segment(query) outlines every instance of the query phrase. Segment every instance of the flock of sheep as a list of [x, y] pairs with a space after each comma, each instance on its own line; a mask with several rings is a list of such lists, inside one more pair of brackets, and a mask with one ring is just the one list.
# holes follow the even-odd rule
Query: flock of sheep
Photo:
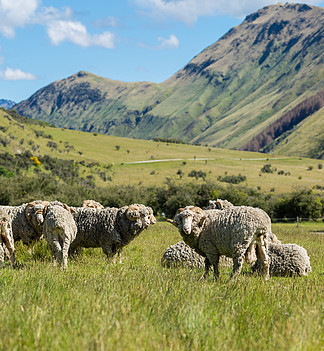
[[[271, 276], [307, 276], [311, 271], [310, 261], [305, 249], [295, 244], [282, 244], [271, 230], [271, 219], [262, 209], [244, 206], [235, 206], [225, 200], [210, 201], [208, 208], [202, 209], [196, 206], [189, 206], [178, 209], [174, 219], [167, 220], [177, 227], [183, 240], [167, 249], [160, 260], [164, 266], [174, 267], [179, 264], [194, 267], [205, 267], [204, 277], [207, 277], [210, 267], [213, 267], [215, 281], [219, 276], [219, 265], [228, 266], [233, 265], [232, 278], [240, 274], [244, 261], [251, 265], [253, 270], [260, 273], [267, 279]], [[142, 204], [135, 204], [118, 208], [105, 208], [100, 204], [92, 200], [84, 200], [80, 207], [70, 207], [57, 201], [36, 201], [18, 206], [0, 206], [0, 265], [4, 266], [5, 255], [9, 257], [13, 266], [15, 266], [15, 255], [14, 242], [20, 240], [27, 245], [44, 237], [52, 254], [53, 264], [67, 268], [68, 257], [84, 247], [101, 247], [108, 258], [121, 254], [122, 248], [128, 244], [144, 230], [156, 222], [152, 209]]]

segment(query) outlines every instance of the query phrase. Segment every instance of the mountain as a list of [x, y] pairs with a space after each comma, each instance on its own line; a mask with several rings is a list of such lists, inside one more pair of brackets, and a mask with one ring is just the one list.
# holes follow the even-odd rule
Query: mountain
[[0, 99], [0, 107], [2, 107], [6, 109], [9, 109], [15, 105], [16, 103], [13, 101], [12, 100]]
[[[67, 78], [55, 82], [39, 90], [28, 99], [14, 106], [18, 112], [28, 117], [49, 122], [57, 126], [112, 135], [148, 139], [157, 137], [179, 139], [187, 142], [204, 144], [221, 147], [255, 151], [259, 150], [276, 152], [276, 148], [286, 142], [286, 137], [297, 131], [301, 132], [315, 113], [323, 120], [323, 108], [321, 95], [324, 90], [324, 44], [324, 9], [303, 4], [286, 4], [269, 5], [250, 15], [239, 25], [233, 28], [215, 43], [208, 47], [195, 57], [183, 68], [166, 81], [160, 84], [145, 82], [128, 83], [110, 80], [87, 72], [80, 72]], [[303, 156], [321, 157], [321, 148], [317, 151], [319, 145], [324, 144], [324, 127], [320, 126], [322, 132], [315, 135], [303, 134], [316, 144], [315, 150], [311, 143], [310, 149], [303, 150]], [[321, 101], [315, 108], [307, 108], [307, 112], [298, 117], [291, 117], [300, 107], [311, 103], [315, 98]], [[295, 153], [295, 143], [290, 143], [290, 152], [286, 147], [286, 152]], [[277, 127], [282, 123], [286, 123], [285, 127]], [[291, 120], [287, 124], [287, 114]], [[268, 132], [275, 129], [275, 133]]]

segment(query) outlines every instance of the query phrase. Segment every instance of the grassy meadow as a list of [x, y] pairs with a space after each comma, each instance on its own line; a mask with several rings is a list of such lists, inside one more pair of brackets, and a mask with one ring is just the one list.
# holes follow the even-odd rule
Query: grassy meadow
[[[167, 178], [174, 179], [177, 183], [193, 181], [188, 175], [191, 171], [201, 171], [206, 173], [206, 179], [215, 182], [219, 176], [230, 175], [239, 175], [246, 176], [246, 181], [240, 184], [255, 188], [264, 192], [283, 193], [292, 191], [297, 187], [304, 187], [308, 189], [324, 185], [324, 174], [323, 161], [314, 159], [240, 151], [189, 145], [123, 138], [51, 127], [43, 125], [18, 123], [10, 117], [6, 118], [4, 112], [0, 110], [0, 122], [3, 127], [0, 131], [0, 141], [6, 139], [5, 143], [0, 143], [0, 152], [8, 152], [13, 154], [22, 153], [28, 150], [36, 157], [47, 154], [55, 157], [84, 163], [80, 168], [80, 176], [85, 177], [90, 176], [94, 178], [98, 186], [113, 185], [140, 184], [144, 186], [161, 185]], [[271, 164], [272, 173], [262, 173], [261, 168], [267, 164]], [[108, 172], [110, 180], [103, 180], [98, 175], [101, 171]], [[46, 173], [44, 164], [34, 167]], [[86, 166], [93, 163], [93, 167]], [[182, 171], [182, 177], [178, 174]], [[198, 181], [202, 183], [201, 177]]]
[[17, 245], [17, 258], [21, 267], [13, 271], [9, 265], [0, 271], [0, 323], [1, 327], [0, 350], [208, 350], [324, 350], [323, 320], [324, 302], [323, 296], [324, 274], [324, 235], [313, 232], [324, 231], [322, 223], [301, 223], [299, 228], [291, 224], [273, 224], [273, 230], [283, 243], [294, 242], [306, 248], [309, 254], [313, 271], [308, 277], [290, 278], [272, 277], [267, 283], [257, 276], [250, 275], [248, 266], [244, 266], [243, 273], [234, 283], [229, 281], [230, 268], [222, 268], [220, 281], [212, 282], [212, 273], [206, 281], [199, 281], [203, 270], [183, 268], [174, 269], [161, 267], [160, 260], [165, 249], [181, 239], [176, 229], [166, 222], [158, 222], [124, 248], [122, 262], [108, 263], [100, 249], [88, 249], [70, 261], [68, 269], [63, 271], [51, 266], [49, 253], [44, 242], [38, 242], [31, 251], [22, 245]]

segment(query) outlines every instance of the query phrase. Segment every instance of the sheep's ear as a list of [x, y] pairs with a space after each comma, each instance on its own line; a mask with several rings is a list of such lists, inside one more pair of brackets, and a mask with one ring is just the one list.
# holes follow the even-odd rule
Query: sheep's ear
[[167, 219], [167, 223], [168, 222], [172, 224], [177, 227], [177, 225], [175, 221], [171, 219]]
[[177, 214], [181, 213], [184, 209], [185, 208], [180, 208], [176, 211], [176, 215]]
[[201, 226], [203, 225], [207, 217], [205, 214], [200, 220], [199, 223], [200, 227]]

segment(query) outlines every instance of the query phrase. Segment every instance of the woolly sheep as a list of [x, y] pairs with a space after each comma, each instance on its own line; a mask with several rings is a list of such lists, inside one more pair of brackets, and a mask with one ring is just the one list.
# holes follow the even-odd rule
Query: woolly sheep
[[0, 266], [4, 267], [4, 262], [6, 250], [10, 253], [9, 254], [12, 266], [15, 267], [16, 263], [14, 242], [11, 224], [11, 220], [9, 216], [3, 211], [0, 210]]
[[68, 253], [71, 242], [75, 239], [77, 231], [77, 227], [71, 212], [74, 212], [68, 206], [59, 202], [53, 202], [46, 206], [43, 213], [43, 234], [51, 251], [53, 264], [55, 265], [56, 261], [65, 268], [67, 267]]
[[10, 217], [14, 241], [18, 241], [20, 240], [25, 244], [31, 244], [35, 240], [41, 239], [42, 233], [42, 226], [40, 222], [40, 214], [43, 210], [47, 202], [38, 201], [29, 203], [23, 204], [19, 206], [0, 206], [0, 210], [1, 210]]
[[207, 210], [203, 211], [200, 207], [188, 206], [183, 209], [179, 209], [172, 222], [178, 229], [185, 242], [199, 254], [208, 258], [205, 261], [205, 277], [207, 276], [210, 266], [213, 265], [214, 269], [214, 279], [219, 278], [219, 272], [218, 268], [220, 256], [223, 255], [233, 258], [233, 270], [231, 276], [232, 278], [240, 274], [244, 260], [248, 258], [246, 255], [256, 245], [258, 248], [258, 252], [262, 265], [262, 273], [267, 280], [269, 276], [269, 258], [267, 252], [268, 239], [271, 232], [271, 221], [268, 215], [262, 210], [257, 208], [242, 206], [233, 206], [223, 210]]
[[[187, 266], [193, 268], [203, 268], [205, 265], [205, 258], [197, 253], [189, 246], [183, 241], [182, 241], [170, 246], [164, 253], [161, 260], [161, 265], [168, 267]], [[232, 259], [228, 258], [224, 256], [221, 256], [220, 261], [220, 265], [226, 267], [232, 266]]]
[[85, 207], [96, 208], [102, 209], [105, 207], [98, 202], [94, 200], [83, 200], [82, 204], [81, 202], [81, 207]]
[[221, 210], [234, 206], [231, 202], [230, 202], [226, 200], [218, 199], [216, 200], [209, 200], [209, 204], [208, 205], [204, 210], [218, 209]]
[[75, 239], [70, 246], [70, 254], [81, 247], [101, 247], [104, 253], [110, 258], [114, 256], [118, 252], [140, 234], [140, 232], [156, 222], [152, 209], [141, 204], [134, 204], [129, 206], [125, 206], [120, 208], [110, 208], [100, 209], [84, 207], [78, 210], [74, 217], [77, 227], [77, 234]]
[[[296, 244], [282, 244], [270, 243], [268, 248], [268, 252], [270, 260], [270, 265], [269, 272], [271, 276], [306, 276], [313, 271], [312, 270], [310, 264], [310, 259], [307, 253], [306, 249]], [[255, 272], [260, 272], [261, 267], [261, 263], [259, 259], [258, 259], [252, 269]]]

